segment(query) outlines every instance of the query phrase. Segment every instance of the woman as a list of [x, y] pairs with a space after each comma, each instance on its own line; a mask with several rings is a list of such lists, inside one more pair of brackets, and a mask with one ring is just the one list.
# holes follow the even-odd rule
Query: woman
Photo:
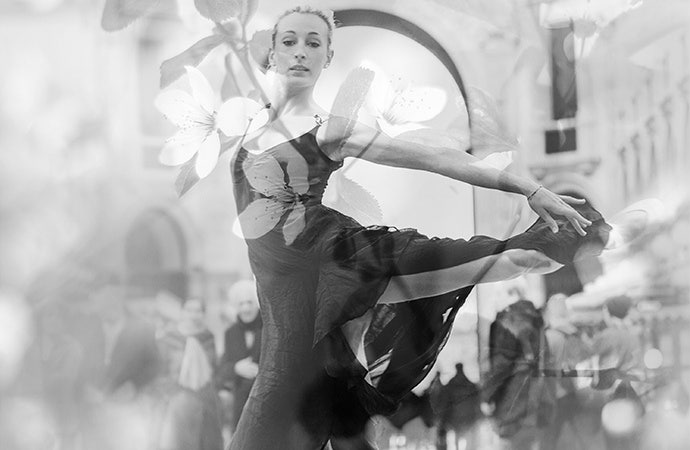
[[[318, 449], [330, 442], [333, 448], [369, 448], [362, 435], [369, 416], [393, 411], [397, 401], [428, 373], [450, 329], [453, 317], [475, 283], [508, 279], [528, 271], [545, 273], [569, 262], [585, 242], [601, 249], [609, 231], [601, 216], [581, 201], [555, 194], [529, 180], [488, 167], [464, 152], [401, 141], [343, 117], [330, 116], [314, 102], [312, 93], [320, 73], [332, 60], [332, 18], [312, 8], [296, 8], [285, 13], [275, 25], [269, 61], [282, 90], [280, 99], [271, 99], [272, 122], [247, 137], [231, 163], [237, 207], [257, 285], [264, 324], [259, 372], [232, 443], [231, 449]], [[346, 157], [358, 157], [381, 164], [430, 171], [482, 187], [523, 194], [542, 219], [525, 232], [503, 242], [480, 235], [469, 240], [430, 239], [412, 230], [397, 230], [386, 227], [363, 227], [352, 219], [320, 204], [330, 174], [341, 166]]]
[[160, 344], [166, 366], [166, 375], [171, 385], [158, 448], [162, 450], [213, 450], [222, 448], [222, 439], [220, 417], [220, 407], [214, 380], [214, 373], [216, 366], [216, 351], [214, 337], [205, 324], [205, 305], [200, 299], [188, 299], [182, 305], [179, 322], [161, 338]]

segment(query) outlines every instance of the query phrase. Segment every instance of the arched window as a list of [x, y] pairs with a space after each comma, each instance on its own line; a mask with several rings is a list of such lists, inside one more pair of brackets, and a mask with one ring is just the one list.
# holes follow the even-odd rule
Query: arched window
[[[458, 69], [442, 45], [420, 27], [404, 19], [382, 11], [359, 9], [334, 11], [340, 26], [335, 30], [334, 49], [336, 55], [330, 67], [324, 71], [315, 91], [316, 100], [328, 110], [334, 101], [338, 89], [351, 69], [362, 66], [375, 71], [376, 78], [369, 92], [379, 109], [362, 109], [357, 119], [374, 127], [376, 122], [367, 123], [367, 113], [380, 113], [397, 100], [397, 106], [410, 105], [393, 109], [391, 124], [396, 125], [414, 122], [438, 130], [446, 130], [469, 141], [469, 121], [465, 103], [465, 90]], [[381, 207], [383, 217], [376, 222], [394, 226], [415, 228], [428, 235], [455, 237], [465, 237], [474, 233], [473, 195], [470, 187], [437, 175], [416, 171], [379, 166], [374, 167], [366, 161], [356, 160], [345, 169], [348, 176], [373, 194]], [[414, 112], [408, 116], [413, 120], [405, 120], [405, 111], [414, 109], [416, 104], [421, 108], [438, 110], [438, 114], [429, 119], [416, 121]], [[440, 97], [425, 97], [419, 94], [422, 88], [432, 88]], [[467, 148], [458, 148], [459, 153]]]
[[186, 297], [188, 288], [187, 269], [188, 262], [186, 242], [182, 230], [175, 220], [162, 210], [151, 210], [144, 213], [134, 222], [126, 238], [125, 251], [128, 284], [142, 295], [153, 295], [162, 290], [166, 290], [180, 297]]

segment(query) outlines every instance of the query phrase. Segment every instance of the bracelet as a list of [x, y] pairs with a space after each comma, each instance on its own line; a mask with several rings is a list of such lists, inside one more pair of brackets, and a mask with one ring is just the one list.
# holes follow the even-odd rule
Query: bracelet
[[544, 187], [541, 185], [539, 185], [532, 193], [527, 196], [527, 201], [530, 201], [535, 194]]

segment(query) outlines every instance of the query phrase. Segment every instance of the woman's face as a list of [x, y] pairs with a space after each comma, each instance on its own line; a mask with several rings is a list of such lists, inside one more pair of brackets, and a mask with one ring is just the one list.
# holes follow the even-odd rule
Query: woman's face
[[288, 85], [299, 87], [313, 86], [319, 77], [321, 72], [332, 56], [332, 52], [328, 47], [328, 27], [323, 19], [313, 14], [293, 13], [281, 19], [278, 24], [274, 48], [269, 55], [270, 62], [279, 76], [283, 77]]
[[183, 306], [181, 319], [188, 324], [201, 325], [204, 323], [205, 315], [203, 306], [200, 301], [195, 299], [191, 299], [186, 301]]

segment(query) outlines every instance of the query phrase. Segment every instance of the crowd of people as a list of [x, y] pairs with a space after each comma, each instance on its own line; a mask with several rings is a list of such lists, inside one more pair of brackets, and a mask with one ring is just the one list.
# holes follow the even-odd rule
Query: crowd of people
[[[12, 388], [16, 398], [29, 399], [51, 420], [40, 431], [43, 448], [80, 449], [110, 448], [114, 449], [215, 450], [224, 448], [229, 440], [258, 369], [261, 323], [254, 281], [244, 280], [236, 283], [228, 291], [225, 308], [231, 324], [224, 332], [224, 339], [209, 329], [204, 300], [196, 298], [182, 299], [163, 293], [156, 298], [134, 299], [128, 287], [112, 283], [98, 288], [84, 298], [44, 297], [37, 304], [34, 315], [36, 320], [35, 337]], [[1, 432], [9, 441], [10, 448], [26, 448], [11, 443], [25, 433], [19, 430]]]
[[[36, 338], [26, 357], [16, 388], [18, 393], [40, 400], [54, 421], [51, 438], [59, 448], [92, 448], [186, 450], [213, 450], [226, 448], [236, 427], [258, 370], [262, 323], [254, 280], [241, 280], [227, 290], [227, 309], [232, 320], [221, 336], [208, 328], [205, 301], [193, 297], [183, 301], [163, 294], [146, 310], [122, 286], [106, 285], [82, 301], [44, 300], [36, 308]], [[470, 449], [479, 444], [479, 424], [490, 421], [503, 449], [591, 448], [633, 448], [636, 438], [611, 436], [601, 424], [602, 410], [606, 403], [619, 397], [633, 400], [641, 415], [644, 408], [628, 376], [641, 368], [639, 340], [630, 312], [633, 305], [630, 297], [613, 297], [604, 304], [599, 324], [575, 323], [564, 294], [555, 294], [539, 309], [519, 288], [511, 303], [498, 313], [490, 328], [489, 347], [490, 369], [478, 384], [469, 380], [459, 362], [454, 375], [445, 385], [437, 375], [421, 398], [411, 393], [387, 420], [393, 429], [420, 415], [427, 427], [436, 427], [436, 448], [445, 449], [449, 441], [463, 440]]]
[[[606, 404], [617, 399], [628, 400], [635, 410], [632, 420], [638, 423], [644, 412], [638, 381], [643, 370], [639, 329], [635, 324], [633, 302], [628, 296], [617, 296], [606, 300], [597, 322], [576, 321], [566, 305], [566, 294], [552, 295], [541, 309], [519, 291], [516, 300], [498, 313], [490, 329], [489, 370], [482, 379], [481, 386], [476, 386], [467, 380], [459, 367], [457, 377], [463, 388], [453, 388], [456, 378], [439, 390], [443, 400], [460, 397], [465, 401], [462, 420], [439, 422], [439, 442], [436, 448], [446, 448], [446, 435], [450, 429], [472, 449], [477, 438], [479, 418], [489, 417], [497, 436], [496, 448], [515, 449], [542, 449], [639, 448], [639, 430], [618, 434], [602, 422], [602, 412]], [[482, 414], [473, 414], [478, 406]], [[450, 403], [446, 408], [454, 409]]]

